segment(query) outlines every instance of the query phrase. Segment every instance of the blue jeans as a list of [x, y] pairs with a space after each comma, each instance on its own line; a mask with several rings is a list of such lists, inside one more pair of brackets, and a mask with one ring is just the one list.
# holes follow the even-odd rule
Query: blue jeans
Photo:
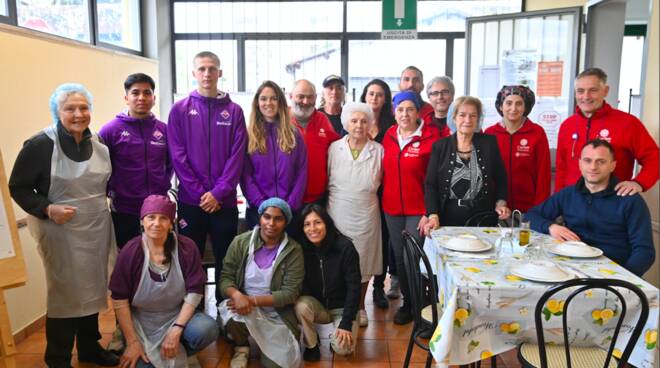
[[[218, 329], [216, 321], [204, 313], [200, 312], [196, 312], [186, 325], [181, 338], [181, 342], [185, 349], [188, 356], [193, 355], [202, 350], [212, 343], [216, 341], [218, 337]], [[137, 368], [155, 368], [152, 364], [146, 363], [140, 359], [137, 360]]]

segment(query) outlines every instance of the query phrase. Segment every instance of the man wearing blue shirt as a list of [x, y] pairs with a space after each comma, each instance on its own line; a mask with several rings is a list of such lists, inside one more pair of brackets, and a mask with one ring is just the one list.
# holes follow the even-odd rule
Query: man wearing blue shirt
[[[649, 209], [639, 194], [628, 196], [617, 196], [615, 189], [618, 180], [613, 174], [616, 165], [613, 148], [607, 141], [595, 139], [589, 142], [582, 148], [579, 166], [582, 176], [575, 185], [566, 187], [529, 211], [526, 216], [534, 230], [548, 234], [554, 238], [564, 241], [581, 241], [601, 249], [605, 255], [640, 277], [651, 267], [655, 258]], [[560, 225], [554, 221], [558, 216], [562, 216], [566, 224]]]

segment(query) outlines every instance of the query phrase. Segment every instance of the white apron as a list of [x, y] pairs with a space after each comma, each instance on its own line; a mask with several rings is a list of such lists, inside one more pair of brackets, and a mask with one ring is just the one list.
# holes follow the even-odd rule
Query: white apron
[[360, 258], [361, 283], [367, 282], [372, 276], [382, 274], [382, 249], [381, 222], [377, 192], [382, 180], [382, 167], [383, 147], [375, 141], [368, 141], [356, 161], [353, 159], [348, 142], [348, 135], [330, 145], [328, 156], [329, 192], [327, 211], [335, 222], [336, 226], [344, 235], [351, 238]]
[[149, 271], [150, 252], [146, 243], [145, 235], [143, 234], [142, 244], [145, 257], [142, 269], [141, 279], [131, 304], [131, 316], [137, 334], [151, 363], [157, 368], [174, 368], [187, 367], [187, 358], [185, 349], [180, 343], [177, 357], [172, 359], [162, 358], [160, 351], [162, 342], [180, 313], [183, 301], [186, 294], [185, 284], [180, 266], [178, 252], [178, 244], [176, 244], [173, 253], [169, 272], [165, 281], [159, 282], [152, 280]]
[[[230, 300], [225, 298], [218, 308], [218, 313], [224, 328], [230, 319], [239, 322], [243, 322], [261, 350], [270, 360], [282, 367], [299, 367], [301, 363], [301, 357], [299, 345], [293, 334], [282, 320], [273, 307], [257, 307], [249, 314], [244, 316], [231, 311], [226, 304]], [[260, 230], [256, 225], [251, 235], [244, 281], [246, 295], [266, 295], [271, 294], [271, 283], [274, 266], [281, 252], [288, 243], [288, 237], [284, 233], [284, 238], [278, 249], [276, 257], [270, 267], [260, 270], [254, 259], [254, 242]]]
[[90, 139], [92, 146], [92, 156], [85, 162], [75, 162], [65, 155], [60, 145], [56, 126], [51, 126], [43, 131], [54, 142], [48, 198], [53, 204], [69, 205], [77, 207], [76, 213], [67, 223], [59, 225], [51, 220], [28, 216], [28, 222], [31, 233], [38, 243], [38, 249], [43, 261], [48, 289], [47, 296], [47, 315], [51, 318], [67, 318], [87, 316], [107, 309], [107, 300], [108, 264], [110, 251], [116, 248], [113, 227], [106, 197], [106, 190], [108, 179], [111, 173], [111, 166], [108, 148], [100, 142], [95, 133]]

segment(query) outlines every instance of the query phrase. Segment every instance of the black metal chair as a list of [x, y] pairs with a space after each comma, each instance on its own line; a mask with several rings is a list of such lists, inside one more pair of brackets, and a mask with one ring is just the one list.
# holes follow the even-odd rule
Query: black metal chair
[[[525, 343], [519, 346], [518, 357], [523, 367], [539, 367], [543, 368], [552, 367], [596, 367], [600, 361], [604, 361], [603, 367], [615, 367], [624, 368], [641, 334], [649, 314], [649, 304], [645, 295], [639, 287], [627, 281], [615, 279], [572, 279], [551, 288], [544, 293], [537, 303], [535, 310], [535, 322], [538, 344]], [[597, 347], [570, 347], [568, 332], [567, 311], [570, 303], [578, 294], [591, 289], [601, 289], [609, 292], [618, 298], [621, 308], [608, 351], [603, 350]], [[566, 298], [562, 312], [563, 345], [547, 345], [544, 338], [542, 320], [542, 311], [548, 300], [557, 293], [571, 287], [579, 287]], [[626, 315], [626, 299], [615, 287], [627, 289], [638, 296], [641, 306], [640, 316], [617, 363], [612, 358], [615, 345], [623, 322]], [[628, 302], [632, 296], [626, 295]]]
[[498, 214], [494, 211], [482, 211], [474, 214], [468, 218], [465, 222], [464, 226], [476, 227], [485, 226], [496, 226], [499, 220]]
[[[423, 330], [423, 326], [430, 324], [433, 331], [437, 327], [439, 316], [439, 306], [435, 301], [437, 297], [437, 289], [435, 283], [432, 279], [432, 270], [431, 265], [425, 253], [408, 231], [403, 230], [402, 235], [404, 239], [403, 256], [404, 271], [406, 275], [413, 318], [413, 326], [407, 349], [405, 360], [403, 366], [408, 368], [410, 361], [414, 344], [427, 351], [426, 367], [431, 367], [432, 357], [428, 344], [420, 340], [420, 335]], [[427, 282], [420, 269], [419, 263], [420, 258], [430, 276]], [[425, 300], [432, 300], [429, 306], [425, 307]]]

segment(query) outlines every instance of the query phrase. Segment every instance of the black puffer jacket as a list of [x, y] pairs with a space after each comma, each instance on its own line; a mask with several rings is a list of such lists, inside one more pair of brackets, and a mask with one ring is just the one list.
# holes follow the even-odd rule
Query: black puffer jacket
[[302, 295], [312, 296], [318, 300], [328, 309], [344, 308], [339, 328], [350, 331], [352, 327], [352, 322], [355, 318], [358, 311], [361, 286], [361, 277], [359, 265], [359, 256], [351, 240], [343, 235], [329, 234], [319, 248], [307, 242], [303, 245], [305, 272]]

